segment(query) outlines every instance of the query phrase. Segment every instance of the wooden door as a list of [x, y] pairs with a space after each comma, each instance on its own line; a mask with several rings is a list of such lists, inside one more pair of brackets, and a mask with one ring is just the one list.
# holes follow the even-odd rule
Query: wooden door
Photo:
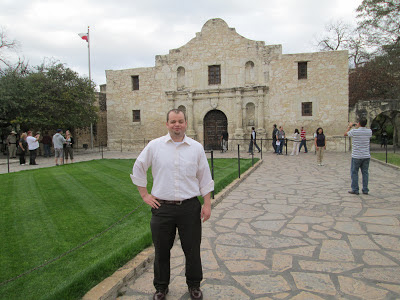
[[205, 150], [221, 150], [221, 136], [222, 132], [227, 131], [227, 119], [225, 115], [222, 111], [217, 110], [213, 110], [208, 112], [204, 118], [203, 125], [204, 123], [204, 146]]

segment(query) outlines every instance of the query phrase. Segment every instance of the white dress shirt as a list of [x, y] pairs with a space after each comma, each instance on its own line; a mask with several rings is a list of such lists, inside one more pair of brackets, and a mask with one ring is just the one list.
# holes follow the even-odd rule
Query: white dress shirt
[[169, 134], [151, 141], [144, 149], [136, 160], [132, 171], [131, 178], [133, 183], [138, 186], [143, 187], [147, 187], [147, 171], [150, 166], [152, 167], [153, 183], [151, 194], [159, 199], [179, 201], [192, 198], [200, 195], [204, 196], [214, 190], [214, 184], [206, 156], [202, 145], [189, 137], [185, 136], [181, 144], [176, 145]]

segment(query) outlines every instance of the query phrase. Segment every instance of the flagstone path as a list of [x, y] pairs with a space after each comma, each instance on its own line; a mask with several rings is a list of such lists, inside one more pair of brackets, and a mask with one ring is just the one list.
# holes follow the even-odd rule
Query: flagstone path
[[[317, 166], [315, 154], [302, 154], [298, 157], [278, 156], [270, 153], [265, 155], [263, 164], [228, 195], [213, 209], [211, 219], [203, 224], [202, 255], [204, 279], [201, 285], [205, 299], [396, 299], [400, 299], [400, 171], [374, 162], [370, 163], [370, 195], [348, 195], [350, 187], [350, 153], [329, 153], [325, 154], [325, 166]], [[166, 299], [189, 299], [185, 282], [184, 257], [178, 240], [172, 250], [170, 291]], [[147, 271], [121, 290], [119, 300], [131, 300], [151, 299], [153, 292], [153, 268], [149, 267]]]

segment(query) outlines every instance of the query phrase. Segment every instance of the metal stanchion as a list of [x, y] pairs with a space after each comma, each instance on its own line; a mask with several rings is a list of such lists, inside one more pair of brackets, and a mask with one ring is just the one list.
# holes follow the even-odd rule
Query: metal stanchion
[[240, 146], [238, 143], [238, 178], [240, 178]]
[[103, 147], [101, 142], [100, 144], [101, 152], [102, 156], [102, 160], [104, 158], [103, 153]]
[[7, 159], [8, 173], [10, 173], [10, 161], [9, 158], [10, 160], [9, 154], [9, 150], [7, 145]]
[[386, 164], [387, 162], [388, 154], [387, 147], [387, 143], [385, 146], [386, 150], [385, 148], [386, 152]]
[[[211, 172], [212, 178], [214, 181], [214, 169], [213, 154], [213, 150], [211, 150]], [[214, 189], [212, 192], [212, 199], [214, 199]]]
[[263, 142], [262, 144], [263, 140], [262, 138], [261, 141], [261, 160], [263, 158], [262, 153], [263, 155]]
[[[288, 139], [286, 139], [288, 138], [284, 139], [285, 143], [285, 148], [286, 154], [287, 156], [287, 143]], [[285, 140], [286, 140], [286, 141], [285, 142]]]

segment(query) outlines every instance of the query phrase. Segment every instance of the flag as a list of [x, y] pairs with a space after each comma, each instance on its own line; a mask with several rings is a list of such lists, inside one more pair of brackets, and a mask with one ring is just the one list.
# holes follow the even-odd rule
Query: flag
[[78, 35], [84, 40], [86, 40], [88, 43], [88, 33], [79, 33]]

